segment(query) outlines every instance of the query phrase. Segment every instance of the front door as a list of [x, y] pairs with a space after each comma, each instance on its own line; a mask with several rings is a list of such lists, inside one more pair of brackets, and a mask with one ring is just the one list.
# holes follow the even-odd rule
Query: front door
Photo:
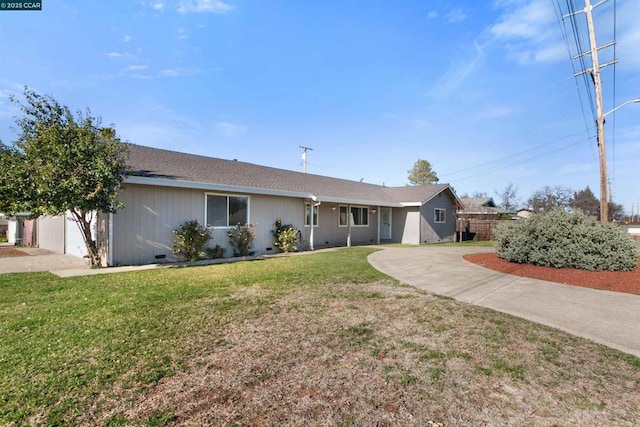
[[391, 229], [391, 208], [380, 208], [380, 239], [390, 240], [392, 236]]

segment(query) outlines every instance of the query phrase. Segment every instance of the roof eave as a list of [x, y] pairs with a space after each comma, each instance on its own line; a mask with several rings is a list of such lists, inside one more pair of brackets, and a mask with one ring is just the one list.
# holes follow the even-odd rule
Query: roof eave
[[317, 196], [317, 200], [321, 202], [328, 203], [348, 204], [355, 205], [367, 205], [371, 206], [392, 207], [403, 207], [403, 204], [395, 202], [374, 200], [352, 199], [343, 198], [335, 197], [329, 197]]
[[129, 176], [122, 182], [125, 184], [130, 184], [149, 185], [165, 187], [197, 189], [208, 191], [220, 191], [234, 193], [244, 193], [266, 195], [300, 198], [318, 200], [315, 195], [308, 193], [269, 189], [250, 187], [219, 184], [198, 182], [182, 180], [178, 180], [163, 178], [155, 178], [136, 176]]

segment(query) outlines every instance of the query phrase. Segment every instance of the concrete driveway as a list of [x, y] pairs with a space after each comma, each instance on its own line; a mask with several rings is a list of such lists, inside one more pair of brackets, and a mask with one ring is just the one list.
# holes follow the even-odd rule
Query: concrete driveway
[[480, 267], [464, 260], [462, 256], [467, 253], [490, 252], [493, 248], [471, 247], [430, 246], [414, 248], [386, 248], [370, 255], [368, 259], [371, 265], [378, 270], [393, 277], [402, 282], [433, 293], [454, 298], [460, 301], [493, 309], [557, 328], [640, 357], [640, 296], [559, 284], [504, 274]]
[[69, 255], [57, 254], [43, 249], [35, 248], [15, 248], [22, 252], [27, 256], [7, 257], [0, 257], [0, 274], [14, 273], [69, 270], [86, 269], [90, 268], [86, 260]]

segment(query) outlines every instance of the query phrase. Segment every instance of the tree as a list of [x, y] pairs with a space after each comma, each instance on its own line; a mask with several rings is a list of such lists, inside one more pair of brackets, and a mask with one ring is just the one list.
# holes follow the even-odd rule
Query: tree
[[499, 191], [495, 190], [495, 194], [501, 199], [501, 207], [508, 211], [515, 209], [520, 203], [517, 196], [517, 189], [512, 182], [509, 182], [507, 186], [503, 190]]
[[426, 185], [436, 183], [439, 181], [436, 172], [432, 170], [432, 166], [428, 161], [424, 160], [418, 159], [414, 165], [412, 169], [407, 171], [409, 174], [408, 179], [411, 185]]
[[532, 210], [536, 212], [547, 212], [555, 208], [559, 207], [565, 210], [569, 209], [569, 204], [573, 192], [570, 188], [562, 186], [556, 186], [554, 187], [546, 186], [533, 193], [533, 194], [529, 199], [527, 203]]
[[599, 219], [600, 211], [600, 205], [599, 201], [595, 196], [588, 185], [583, 191], [575, 192], [569, 204], [572, 209], [580, 209], [586, 215], [595, 218]]
[[19, 137], [12, 147], [0, 144], [0, 161], [3, 171], [0, 175], [0, 192], [3, 196], [0, 209], [9, 213], [20, 211], [30, 212], [33, 219], [43, 215], [60, 215], [68, 211], [79, 227], [87, 248], [89, 259], [93, 266], [100, 266], [100, 255], [96, 237], [92, 232], [92, 224], [99, 212], [114, 212], [123, 206], [117, 200], [117, 189], [126, 176], [127, 147], [119, 141], [113, 128], [101, 126], [101, 120], [92, 116], [88, 108], [84, 114], [80, 110], [74, 116], [68, 107], [61, 105], [50, 96], [38, 94], [25, 86], [24, 93], [25, 102], [21, 102], [12, 96], [11, 101], [18, 104], [24, 116], [15, 120], [19, 129]]
[[620, 204], [615, 203], [609, 200], [608, 205], [608, 216], [609, 216], [608, 220], [609, 222], [622, 220], [624, 217], [624, 206]]

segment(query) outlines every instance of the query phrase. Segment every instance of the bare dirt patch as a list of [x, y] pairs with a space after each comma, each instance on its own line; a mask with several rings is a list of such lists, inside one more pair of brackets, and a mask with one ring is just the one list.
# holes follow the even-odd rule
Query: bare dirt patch
[[26, 256], [30, 255], [25, 252], [15, 248], [11, 247], [0, 247], [0, 258], [19, 257]]
[[498, 257], [495, 252], [464, 255], [465, 260], [486, 268], [508, 274], [576, 286], [634, 294], [640, 295], [640, 267], [628, 272], [596, 271], [588, 271], [570, 268], [556, 268], [514, 263]]
[[209, 346], [200, 356], [188, 359], [175, 375], [167, 377], [143, 395], [133, 396], [127, 405], [114, 408], [109, 416], [117, 413], [140, 425], [162, 418], [169, 425], [239, 425], [254, 426], [359, 425], [398, 426], [429, 425], [431, 421], [450, 425], [634, 425], [640, 421], [640, 366], [635, 358], [621, 358], [615, 350], [513, 317], [387, 282], [364, 285], [331, 285], [316, 289], [299, 289], [281, 296], [256, 317], [235, 320], [223, 328], [211, 326], [211, 337], [199, 336], [199, 340]]

